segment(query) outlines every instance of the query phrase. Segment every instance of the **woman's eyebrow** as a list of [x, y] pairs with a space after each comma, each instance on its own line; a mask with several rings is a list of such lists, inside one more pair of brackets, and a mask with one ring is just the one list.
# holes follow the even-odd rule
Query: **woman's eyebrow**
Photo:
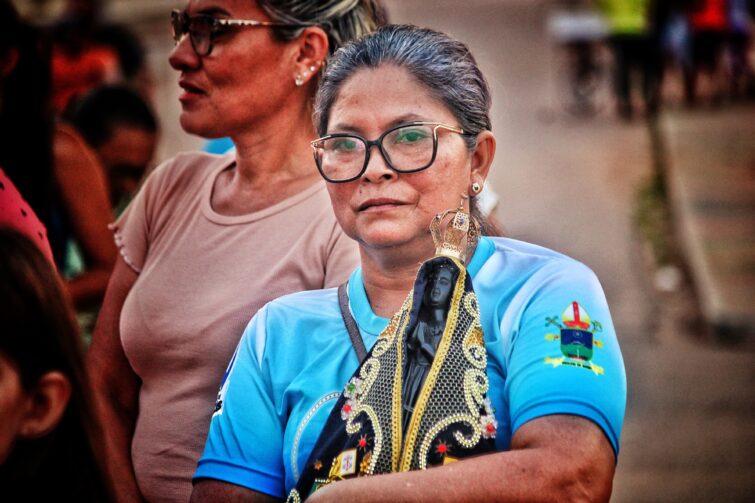
[[198, 14], [212, 16], [223, 16], [230, 17], [230, 13], [226, 10], [220, 7], [216, 6], [210, 6], [203, 8], [201, 8], [196, 12], [192, 14]]
[[[400, 116], [392, 120], [384, 130], [407, 123], [425, 121], [429, 120], [427, 118], [414, 113], [409, 113]], [[363, 129], [350, 123], [344, 122], [340, 122], [333, 125], [330, 129], [334, 130], [352, 132], [359, 134], [363, 134]]]
[[400, 125], [404, 123], [422, 121], [427, 121], [426, 117], [419, 115], [415, 113], [409, 113], [401, 116], [397, 118], [391, 123], [391, 127]]
[[353, 132], [358, 134], [362, 134], [362, 130], [358, 127], [348, 123], [339, 123], [334, 124], [331, 128], [327, 128], [330, 130], [344, 131], [349, 132]]

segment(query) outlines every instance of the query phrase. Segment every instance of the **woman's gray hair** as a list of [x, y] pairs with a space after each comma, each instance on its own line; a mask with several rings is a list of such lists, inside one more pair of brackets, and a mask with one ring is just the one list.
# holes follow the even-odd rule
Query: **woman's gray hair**
[[[322, 27], [328, 33], [330, 54], [348, 42], [372, 32], [379, 26], [385, 23], [385, 12], [378, 0], [257, 0], [259, 6], [266, 11], [273, 21], [277, 22], [295, 24], [309, 24]], [[291, 40], [297, 37], [302, 32], [303, 28], [280, 28], [274, 28], [275, 35], [282, 40]]]
[[421, 83], [454, 114], [463, 130], [470, 135], [464, 137], [470, 150], [476, 146], [476, 137], [480, 132], [491, 129], [489, 114], [491, 98], [487, 83], [467, 46], [445, 34], [429, 29], [406, 25], [387, 25], [371, 34], [350, 43], [338, 50], [331, 58], [323, 76], [314, 106], [314, 125], [320, 136], [326, 133], [331, 108], [341, 88], [348, 78], [362, 68], [374, 69], [384, 64], [391, 64], [406, 70]]

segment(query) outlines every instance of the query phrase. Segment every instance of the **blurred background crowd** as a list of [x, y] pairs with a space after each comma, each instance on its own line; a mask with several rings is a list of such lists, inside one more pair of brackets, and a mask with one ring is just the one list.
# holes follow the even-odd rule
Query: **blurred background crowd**
[[[194, 148], [216, 151], [229, 148], [222, 140], [206, 144], [181, 132], [177, 124], [177, 101], [165, 98], [176, 92], [170, 74], [164, 75], [164, 56], [170, 45], [165, 12], [182, 2], [124, 2], [100, 0], [13, 0], [24, 21], [11, 30], [9, 6], [4, 7], [2, 36], [3, 52], [0, 165], [47, 228], [55, 261], [77, 308], [85, 312], [101, 300], [116, 251], [105, 225], [123, 210], [149, 168], [180, 150]], [[544, 32], [554, 47], [557, 85], [552, 106], [540, 109], [546, 120], [564, 112], [581, 118], [610, 111], [624, 121], [643, 114], [654, 116], [662, 106], [718, 106], [755, 98], [755, 82], [751, 51], [753, 4], [750, 0], [564, 0], [545, 3], [548, 10]], [[7, 53], [13, 47], [16, 60], [9, 63]], [[161, 143], [158, 135], [159, 129], [166, 130]]]

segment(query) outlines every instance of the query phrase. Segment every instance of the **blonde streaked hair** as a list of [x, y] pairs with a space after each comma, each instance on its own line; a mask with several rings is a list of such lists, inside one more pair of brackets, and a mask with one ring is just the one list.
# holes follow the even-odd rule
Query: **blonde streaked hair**
[[[347, 42], [354, 40], [374, 31], [386, 22], [385, 12], [378, 0], [257, 0], [258, 4], [276, 22], [296, 24], [308, 24], [322, 27], [328, 35], [330, 55]], [[291, 40], [299, 35], [304, 28], [288, 28], [276, 27], [273, 32], [282, 40]]]

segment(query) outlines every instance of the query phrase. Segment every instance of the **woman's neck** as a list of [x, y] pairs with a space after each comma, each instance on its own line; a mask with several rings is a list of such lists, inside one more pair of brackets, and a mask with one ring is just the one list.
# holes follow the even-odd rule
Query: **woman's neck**
[[321, 180], [310, 154], [309, 141], [315, 136], [309, 117], [292, 119], [290, 114], [284, 114], [289, 120], [284, 120], [280, 117], [273, 117], [253, 130], [241, 132], [232, 136], [236, 149], [236, 161], [234, 169], [225, 171], [218, 176], [213, 187], [212, 204], [214, 210], [222, 214], [235, 215], [262, 210], [301, 192]]
[[405, 247], [397, 247], [389, 249], [369, 250], [360, 245], [362, 273], [365, 290], [372, 309], [376, 315], [388, 318], [398, 311], [409, 292], [412, 288], [419, 268], [424, 261], [430, 259], [433, 255], [432, 243], [428, 235], [427, 243], [420, 243], [420, 246], [414, 246], [415, 250], [410, 250]]

